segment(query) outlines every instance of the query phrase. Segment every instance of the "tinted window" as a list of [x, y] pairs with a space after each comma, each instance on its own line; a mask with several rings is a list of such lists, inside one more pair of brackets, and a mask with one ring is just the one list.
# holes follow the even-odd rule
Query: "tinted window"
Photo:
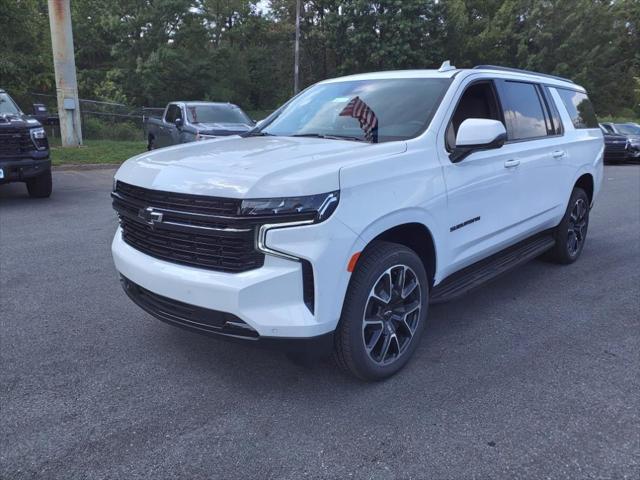
[[534, 84], [519, 82], [506, 81], [502, 84], [501, 97], [505, 113], [505, 118], [507, 122], [507, 131], [509, 140], [517, 140], [547, 136], [549, 128], [549, 121], [545, 115], [538, 90]]
[[579, 129], [590, 128], [598, 128], [598, 122], [592, 105], [586, 94], [576, 91], [558, 88], [557, 90], [570, 116], [575, 127]]
[[177, 118], [181, 118], [181, 114], [180, 109], [177, 105], [169, 105], [165, 119], [166, 119], [166, 121], [171, 123], [175, 122], [176, 117]]
[[446, 139], [447, 149], [452, 150], [455, 146], [455, 141], [460, 125], [466, 120], [471, 118], [488, 119], [496, 120], [502, 122], [501, 114], [495, 94], [492, 82], [488, 81], [483, 81], [469, 86], [462, 95], [446, 131]]
[[332, 138], [339, 137], [362, 141], [381, 142], [413, 138], [423, 132], [428, 125], [450, 83], [450, 79], [430, 78], [415, 78], [411, 79], [387, 79], [342, 81], [318, 84], [310, 88], [284, 106], [261, 131], [272, 135], [289, 136], [320, 135]]
[[640, 126], [639, 126], [632, 124], [615, 124], [617, 129], [621, 134], [628, 135], [640, 135]]

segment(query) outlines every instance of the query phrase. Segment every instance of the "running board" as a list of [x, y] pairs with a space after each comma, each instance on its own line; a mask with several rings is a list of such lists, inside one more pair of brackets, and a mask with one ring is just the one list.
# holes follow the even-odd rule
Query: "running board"
[[449, 301], [459, 297], [506, 272], [539, 256], [553, 247], [555, 243], [554, 239], [549, 233], [542, 236], [536, 236], [514, 245], [449, 276], [432, 290], [430, 303], [440, 303]]

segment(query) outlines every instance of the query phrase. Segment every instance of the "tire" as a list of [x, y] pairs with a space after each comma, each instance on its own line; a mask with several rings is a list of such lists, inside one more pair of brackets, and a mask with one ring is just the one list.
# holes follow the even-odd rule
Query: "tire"
[[556, 263], [565, 264], [570, 264], [576, 261], [581, 255], [586, 239], [588, 229], [590, 208], [588, 196], [583, 189], [577, 187], [573, 189], [564, 217], [553, 233], [557, 243], [549, 253], [549, 258]]
[[[402, 245], [386, 242], [375, 242], [363, 252], [358, 262], [347, 291], [341, 317], [334, 338], [334, 358], [341, 368], [363, 380], [381, 380], [391, 376], [404, 367], [417, 347], [423, 332], [427, 316], [429, 288], [428, 278], [422, 261], [414, 251]], [[403, 285], [401, 294], [398, 285]], [[409, 291], [413, 283], [415, 287]]]
[[155, 149], [155, 140], [153, 136], [151, 135], [148, 136], [148, 141], [147, 150], [150, 151]]
[[50, 196], [52, 192], [52, 175], [50, 169], [45, 172], [33, 178], [27, 180], [26, 184], [29, 195], [34, 198], [46, 198]]

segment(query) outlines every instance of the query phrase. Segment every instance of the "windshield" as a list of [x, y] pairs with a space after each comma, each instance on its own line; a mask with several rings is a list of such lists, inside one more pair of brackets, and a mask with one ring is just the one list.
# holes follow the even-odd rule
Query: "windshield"
[[422, 133], [428, 125], [450, 83], [450, 79], [432, 78], [415, 78], [413, 79], [392, 79], [347, 81], [315, 85], [295, 98], [280, 111], [260, 132], [264, 134], [284, 136], [318, 136], [332, 138], [345, 138], [350, 140], [367, 141], [374, 143], [410, 139]]
[[229, 105], [186, 105], [188, 121], [191, 123], [233, 123], [252, 124], [251, 120], [237, 107]]
[[630, 135], [640, 135], [640, 126], [635, 125], [631, 124], [616, 124], [616, 127], [619, 132], [623, 134]]
[[20, 110], [18, 108], [9, 96], [5, 93], [0, 93], [0, 115], [13, 114], [20, 114]]

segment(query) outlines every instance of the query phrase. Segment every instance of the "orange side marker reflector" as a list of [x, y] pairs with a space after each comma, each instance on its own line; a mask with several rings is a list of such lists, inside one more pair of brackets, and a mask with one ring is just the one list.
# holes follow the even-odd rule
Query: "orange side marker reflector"
[[353, 272], [355, 268], [357, 262], [360, 256], [361, 252], [356, 252], [358, 253], [353, 254], [348, 264], [347, 269], [348, 272]]

